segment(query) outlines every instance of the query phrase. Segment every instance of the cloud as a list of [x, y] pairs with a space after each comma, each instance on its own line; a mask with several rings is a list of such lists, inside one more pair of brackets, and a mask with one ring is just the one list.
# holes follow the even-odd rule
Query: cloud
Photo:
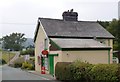
[[[27, 37], [32, 37], [34, 36], [34, 32], [35, 30], [38, 17], [49, 18], [62, 19], [62, 15], [63, 11], [67, 11], [68, 9], [72, 9], [73, 7], [74, 11], [75, 11], [79, 13], [79, 20], [91, 21], [92, 20], [112, 20], [112, 18], [117, 18], [117, 4], [118, 0], [0, 0], [0, 19], [3, 19], [1, 20], [0, 21], [2, 29], [2, 34], [4, 35], [9, 34], [13, 32], [23, 32], [25, 33]], [[4, 24], [6, 23], [17, 23], [15, 24]], [[34, 24], [32, 25], [27, 25], [29, 24]]]

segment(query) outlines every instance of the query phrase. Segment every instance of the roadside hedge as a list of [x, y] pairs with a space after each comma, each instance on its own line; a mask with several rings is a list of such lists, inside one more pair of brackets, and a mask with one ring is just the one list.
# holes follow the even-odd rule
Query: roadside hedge
[[56, 79], [64, 81], [65, 80], [69, 80], [69, 74], [70, 76], [69, 72], [70, 73], [68, 69], [68, 66], [72, 63], [68, 62], [58, 62], [56, 65], [55, 69], [55, 73]]
[[99, 81], [112, 82], [118, 82], [118, 65], [116, 64], [98, 64], [94, 66], [91, 70], [91, 79], [95, 81]]
[[69, 66], [71, 70], [71, 75], [73, 75], [69, 78], [73, 78], [70, 80], [74, 80], [73, 81], [75, 80], [76, 81], [82, 81], [89, 82], [91, 78], [90, 77], [90, 72], [93, 66], [93, 65], [86, 62], [77, 61], [73, 63]]
[[7, 63], [4, 59], [0, 59], [0, 65], [6, 64]]
[[15, 64], [14, 62], [14, 67], [17, 68], [18, 68], [22, 67], [22, 63], [18, 62], [16, 62]]
[[56, 79], [67, 82], [119, 82], [120, 80], [120, 65], [118, 64], [97, 64], [93, 65], [95, 64], [90, 64], [86, 62], [76, 61], [77, 62], [69, 63], [63, 62], [59, 62], [56, 64], [55, 71], [55, 75]]

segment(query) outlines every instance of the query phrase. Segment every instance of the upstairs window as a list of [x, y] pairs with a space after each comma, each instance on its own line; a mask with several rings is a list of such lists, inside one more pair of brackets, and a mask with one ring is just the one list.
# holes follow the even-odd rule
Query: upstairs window
[[44, 49], [48, 49], [48, 39], [46, 37], [44, 40]]

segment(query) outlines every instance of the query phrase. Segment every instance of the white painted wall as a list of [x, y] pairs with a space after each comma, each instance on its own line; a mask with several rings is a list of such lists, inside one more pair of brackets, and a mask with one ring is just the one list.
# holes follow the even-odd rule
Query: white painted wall
[[43, 26], [41, 24], [38, 31], [38, 34], [36, 38], [35, 47], [35, 70], [41, 72], [41, 65], [38, 64], [38, 56], [42, 56], [41, 55], [42, 50], [44, 50], [44, 40], [47, 38], [48, 40], [48, 37], [46, 35], [45, 31], [43, 30]]

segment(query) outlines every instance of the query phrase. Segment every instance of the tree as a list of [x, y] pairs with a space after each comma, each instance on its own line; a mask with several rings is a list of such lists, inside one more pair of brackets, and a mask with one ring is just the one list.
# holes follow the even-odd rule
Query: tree
[[105, 29], [109, 26], [110, 22], [106, 21], [97, 21], [100, 25], [104, 27]]
[[113, 49], [116, 50], [120, 50], [120, 18], [119, 20], [115, 19], [114, 18], [111, 22], [103, 21], [96, 21], [100, 24], [112, 34], [115, 38], [113, 42]]
[[113, 19], [112, 21], [107, 28], [108, 31], [115, 37], [114, 42], [114, 47], [113, 45], [115, 51], [116, 50], [120, 50], [120, 20]]
[[22, 49], [23, 45], [22, 47], [22, 43], [26, 41], [26, 38], [23, 36], [26, 34], [18, 33], [12, 33], [12, 34], [4, 36], [2, 39], [3, 41], [3, 46], [5, 49], [9, 49], [17, 51]]
[[20, 54], [23, 55], [28, 55], [29, 53], [30, 56], [34, 56], [35, 54], [34, 53], [34, 49], [32, 48], [30, 48], [24, 51], [21, 51]]

